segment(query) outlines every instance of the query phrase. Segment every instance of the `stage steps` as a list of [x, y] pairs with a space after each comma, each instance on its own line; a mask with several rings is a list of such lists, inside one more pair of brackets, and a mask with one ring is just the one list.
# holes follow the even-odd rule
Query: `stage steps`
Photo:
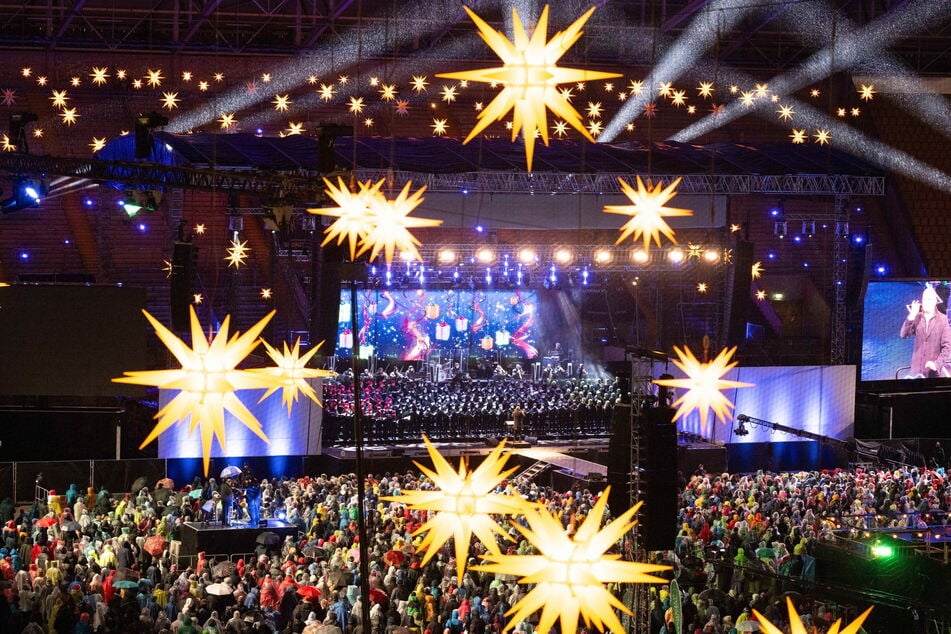
[[544, 461], [536, 461], [520, 473], [514, 478], [514, 482], [519, 485], [527, 484], [546, 471], [550, 464]]

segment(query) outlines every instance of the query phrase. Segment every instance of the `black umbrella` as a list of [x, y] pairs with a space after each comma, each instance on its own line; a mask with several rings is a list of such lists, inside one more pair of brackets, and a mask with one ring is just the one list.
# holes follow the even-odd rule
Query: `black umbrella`
[[234, 563], [226, 560], [214, 565], [212, 572], [213, 576], [222, 578], [227, 577], [234, 573], [236, 571], [236, 567]]
[[145, 476], [140, 476], [132, 483], [130, 491], [137, 494], [142, 489], [148, 487], [149, 480]]
[[269, 547], [277, 546], [280, 543], [281, 539], [279, 535], [271, 531], [266, 531], [259, 534], [256, 539], [256, 543]]

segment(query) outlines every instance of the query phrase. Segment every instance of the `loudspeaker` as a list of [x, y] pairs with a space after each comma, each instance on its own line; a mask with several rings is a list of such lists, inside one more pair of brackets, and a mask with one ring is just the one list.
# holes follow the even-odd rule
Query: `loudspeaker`
[[194, 270], [193, 263], [193, 253], [192, 242], [174, 242], [170, 281], [170, 311], [173, 330], [180, 332], [190, 330], [189, 308], [192, 300], [192, 282]]
[[671, 422], [675, 411], [670, 408], [648, 408], [642, 418], [642, 437], [645, 441], [647, 457], [642, 474], [642, 499], [644, 503], [640, 516], [641, 546], [647, 550], [664, 550], [673, 548], [677, 529], [679, 480], [677, 462], [677, 426]]
[[311, 342], [326, 342], [320, 351], [325, 355], [333, 355], [335, 350], [339, 318], [341, 289], [341, 272], [344, 253], [344, 247], [332, 243], [320, 248], [319, 269], [313, 277], [315, 287], [313, 295], [315, 299], [311, 319]]
[[610, 487], [608, 502], [612, 515], [618, 516], [630, 507], [630, 481], [631, 437], [632, 433], [631, 420], [632, 413], [630, 404], [616, 404], [613, 414], [607, 461], [607, 483]]
[[726, 327], [725, 340], [727, 346], [739, 346], [744, 342], [746, 334], [746, 324], [749, 319], [751, 301], [750, 297], [752, 277], [753, 253], [753, 243], [746, 241], [738, 241], [733, 250], [733, 264], [727, 278], [727, 294], [728, 300], [725, 305], [725, 318], [724, 323]]

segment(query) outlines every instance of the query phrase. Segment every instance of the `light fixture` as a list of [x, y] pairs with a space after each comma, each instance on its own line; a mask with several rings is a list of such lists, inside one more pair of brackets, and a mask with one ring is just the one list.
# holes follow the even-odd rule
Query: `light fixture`
[[456, 253], [451, 249], [443, 249], [439, 251], [438, 258], [439, 262], [443, 264], [453, 264], [456, 260]]
[[649, 262], [649, 254], [646, 250], [642, 249], [637, 249], [632, 252], [632, 260], [637, 263], [642, 264]]
[[738, 436], [744, 436], [749, 434], [749, 430], [746, 428], [745, 424], [748, 419], [747, 415], [742, 414], [737, 416], [737, 420], [738, 424], [734, 430], [734, 434]]
[[810, 237], [814, 236], [816, 229], [816, 225], [815, 220], [810, 219], [802, 221], [802, 229], [801, 233]]
[[565, 265], [569, 264], [573, 259], [573, 253], [569, 249], [561, 248], [554, 251], [553, 258], [558, 264]]
[[14, 189], [12, 196], [0, 202], [0, 210], [4, 214], [10, 214], [24, 209], [38, 207], [46, 191], [46, 187], [33, 180], [27, 179], [18, 179], [14, 184]]
[[703, 257], [706, 262], [713, 263], [717, 262], [719, 258], [719, 253], [717, 250], [709, 249], [704, 252]]
[[775, 221], [774, 224], [774, 235], [775, 235], [781, 238], [785, 237], [787, 234], [787, 221]]
[[518, 257], [520, 262], [524, 264], [532, 264], [536, 263], [538, 258], [535, 250], [530, 248], [524, 248], [520, 250]]
[[609, 250], [605, 249], [598, 249], [594, 255], [594, 259], [595, 263], [600, 264], [607, 264], [611, 262], [613, 258], [613, 254]]
[[496, 256], [495, 252], [491, 249], [486, 247], [484, 248], [480, 248], [476, 253], [476, 259], [481, 263], [486, 264], [490, 263], [494, 261]]
[[668, 252], [668, 258], [671, 263], [678, 264], [684, 261], [685, 255], [684, 251], [678, 248], [674, 248]]

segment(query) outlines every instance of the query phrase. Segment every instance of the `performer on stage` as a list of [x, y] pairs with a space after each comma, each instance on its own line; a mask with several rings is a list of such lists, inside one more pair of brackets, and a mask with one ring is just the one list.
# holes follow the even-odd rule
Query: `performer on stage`
[[516, 405], [511, 414], [513, 423], [513, 435], [515, 440], [519, 440], [523, 439], [525, 414], [520, 405]]
[[221, 520], [223, 525], [228, 526], [230, 525], [230, 516], [234, 502], [233, 480], [230, 478], [225, 478], [220, 488], [221, 502]]
[[251, 526], [255, 527], [259, 525], [261, 502], [261, 490], [258, 482], [249, 464], [245, 463], [242, 469], [241, 480], [244, 489], [247, 502], [250, 521]]
[[908, 313], [900, 328], [900, 338], [907, 338], [913, 336], [915, 338], [910, 368], [905, 378], [925, 378], [939, 376], [949, 376], [947, 365], [951, 363], [951, 329], [946, 315], [936, 309], [940, 299], [932, 286], [926, 285], [920, 301], [916, 299], [907, 307]]

